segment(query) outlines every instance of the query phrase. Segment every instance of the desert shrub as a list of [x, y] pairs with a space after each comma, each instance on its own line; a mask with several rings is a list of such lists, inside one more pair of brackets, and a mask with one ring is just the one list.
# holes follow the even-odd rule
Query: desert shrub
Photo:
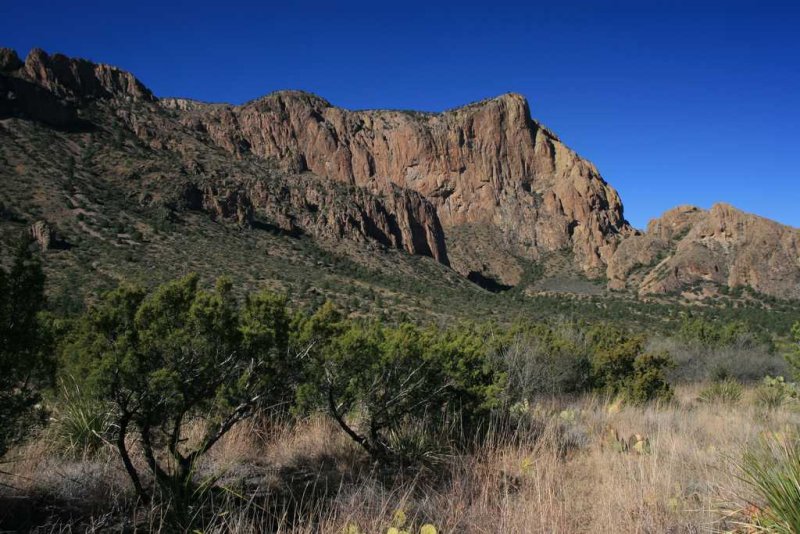
[[766, 532], [788, 534], [800, 532], [800, 442], [796, 436], [772, 437], [764, 440], [756, 447], [748, 451], [744, 456], [740, 466], [742, 478], [752, 489], [765, 505], [751, 518], [756, 527]]
[[417, 328], [406, 324], [396, 328], [389, 328], [373, 323], [348, 322], [329, 326], [341, 332], [324, 342], [319, 339], [308, 344], [320, 344], [313, 354], [315, 360], [312, 381], [302, 391], [301, 403], [313, 402], [326, 407], [328, 412], [344, 431], [371, 455], [382, 460], [396, 455], [398, 451], [392, 449], [386, 435], [388, 431], [396, 432], [415, 418], [421, 417], [429, 410], [435, 410], [444, 400], [444, 391], [447, 386], [434, 362], [427, 357], [428, 337]]
[[[213, 292], [200, 289], [197, 276], [191, 275], [158, 287], [149, 293], [139, 288], [124, 285], [107, 294], [79, 320], [61, 348], [66, 373], [82, 378], [82, 390], [99, 402], [110, 404], [113, 409], [115, 442], [126, 470], [139, 497], [146, 501], [152, 496], [131, 460], [126, 441], [129, 432], [138, 434], [147, 465], [158, 487], [170, 500], [178, 522], [182, 521], [198, 493], [193, 477], [195, 463], [235, 425], [261, 407], [271, 406], [292, 396], [291, 385], [285, 382], [283, 369], [290, 368], [294, 363], [286, 352], [288, 322], [282, 300], [261, 294], [239, 306], [232, 296], [230, 281], [219, 279]], [[208, 430], [196, 443], [188, 442], [184, 433], [187, 422], [200, 419]]]
[[788, 369], [784, 360], [776, 351], [771, 338], [765, 330], [751, 326], [741, 320], [715, 321], [702, 317], [685, 316], [673, 338], [654, 339], [648, 345], [649, 350], [668, 350], [676, 364], [669, 373], [670, 379], [677, 382], [718, 381], [731, 378], [744, 382], [760, 381], [764, 376], [785, 374]]
[[785, 358], [787, 363], [796, 377], [800, 377], [800, 320], [793, 325], [791, 332], [791, 337], [785, 352]]
[[47, 321], [42, 312], [44, 301], [44, 275], [39, 262], [30, 254], [28, 239], [22, 239], [17, 246], [10, 270], [0, 269], [0, 457], [4, 454], [9, 446], [24, 438], [31, 427], [42, 419], [36, 407], [40, 399], [40, 390], [50, 384], [53, 368], [48, 349], [49, 339]]
[[624, 397], [634, 403], [642, 403], [654, 400], [669, 400], [672, 396], [672, 390], [665, 377], [665, 370], [674, 365], [667, 353], [641, 353], [634, 359], [634, 372], [624, 392]]
[[645, 337], [640, 335], [631, 335], [611, 325], [597, 325], [588, 330], [587, 338], [592, 351], [591, 358], [591, 383], [595, 389], [611, 395], [620, 396], [628, 401], [639, 403], [654, 400], [668, 400], [673, 393], [664, 373], [673, 364], [667, 353], [649, 353], [645, 351]]
[[428, 347], [428, 357], [433, 361], [447, 383], [447, 401], [449, 406], [460, 411], [463, 426], [470, 430], [484, 421], [491, 411], [502, 407], [506, 382], [506, 373], [495, 366], [489, 356], [499, 341], [494, 334], [494, 325], [477, 326], [472, 324], [463, 324], [456, 327], [440, 331], [428, 330], [431, 341]]
[[757, 404], [769, 409], [775, 409], [780, 407], [790, 400], [797, 397], [797, 390], [795, 384], [786, 383], [783, 376], [774, 377], [766, 376], [755, 392]]
[[752, 328], [747, 323], [738, 320], [730, 321], [713, 321], [703, 317], [684, 316], [678, 331], [678, 338], [687, 343], [694, 344], [707, 348], [735, 346], [746, 347], [755, 347], [761, 345], [771, 345], [771, 339], [766, 332]]
[[296, 343], [309, 354], [305, 383], [298, 388], [298, 409], [320, 407], [327, 411], [344, 432], [376, 459], [383, 461], [414, 461], [396, 444], [408, 442], [408, 428], [417, 429], [415, 441], [419, 443], [419, 429], [441, 427], [445, 420], [460, 418], [459, 427], [472, 428], [500, 402], [502, 376], [496, 373], [486, 357], [484, 339], [475, 329], [465, 328], [443, 331], [423, 329], [406, 322], [395, 326], [343, 319], [331, 304], [327, 304], [300, 325]]
[[694, 343], [689, 343], [677, 337], [667, 338], [652, 338], [647, 345], [647, 351], [665, 351], [670, 354], [675, 364], [668, 372], [668, 377], [672, 382], [681, 383], [698, 382], [733, 378], [742, 382], [754, 382], [762, 380], [767, 375], [772, 376], [783, 375], [788, 372], [788, 367], [782, 355], [765, 344], [736, 344], [724, 346], [710, 347]]
[[743, 387], [736, 379], [727, 378], [723, 380], [713, 382], [701, 390], [698, 399], [702, 402], [710, 403], [735, 404], [741, 400], [743, 393]]
[[534, 400], [537, 396], [567, 394], [583, 391], [588, 385], [590, 366], [589, 357], [579, 332], [573, 328], [563, 325], [554, 328], [544, 324], [534, 324], [524, 328], [523, 332], [512, 333], [509, 340], [502, 345], [497, 353], [498, 364], [506, 376], [506, 394], [511, 404], [525, 400]]

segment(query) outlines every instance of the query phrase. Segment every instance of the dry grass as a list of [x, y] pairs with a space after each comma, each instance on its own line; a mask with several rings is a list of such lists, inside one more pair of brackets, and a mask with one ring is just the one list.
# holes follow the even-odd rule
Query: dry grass
[[[416, 532], [424, 522], [436, 525], [439, 532], [504, 533], [563, 532], [717, 532], [733, 530], [749, 495], [734, 466], [749, 445], [767, 431], [781, 431], [800, 422], [800, 413], [791, 405], [766, 411], [758, 407], [749, 389], [737, 406], [696, 402], [700, 386], [679, 388], [675, 402], [666, 406], [626, 407], [593, 397], [569, 400], [552, 400], [529, 409], [545, 430], [484, 444], [475, 452], [448, 458], [444, 475], [417, 473], [391, 477], [373, 468], [359, 450], [332, 423], [321, 417], [290, 425], [251, 420], [230, 433], [201, 467], [201, 474], [221, 476], [218, 483], [226, 488], [206, 504], [217, 513], [207, 514], [197, 527], [207, 532], [341, 532], [355, 525], [363, 533], [383, 533], [396, 522], [395, 513], [402, 509], [409, 532]], [[84, 530], [118, 511], [122, 521], [141, 530], [163, 530], [163, 511], [156, 507], [146, 510], [111, 506], [130, 496], [125, 479], [111, 451], [80, 461], [60, 459], [42, 438], [13, 454], [20, 460], [7, 464], [14, 473], [1, 481], [19, 488], [17, 495], [50, 495], [55, 501], [90, 502], [79, 521], [61, 514], [51, 519], [52, 530]], [[611, 428], [623, 437], [638, 433], [650, 438], [650, 454], [622, 451], [609, 440]]]

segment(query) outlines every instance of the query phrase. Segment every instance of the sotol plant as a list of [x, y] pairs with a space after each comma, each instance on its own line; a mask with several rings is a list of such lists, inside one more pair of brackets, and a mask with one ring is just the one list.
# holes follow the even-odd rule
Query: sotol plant
[[705, 387], [699, 394], [698, 400], [709, 403], [735, 404], [740, 401], [743, 394], [743, 387], [737, 380], [728, 378], [724, 380], [715, 382]]
[[800, 439], [795, 435], [787, 437], [772, 436], [763, 440], [758, 447], [752, 449], [745, 454], [740, 466], [742, 479], [753, 489], [765, 505], [750, 519], [753, 524], [765, 532], [780, 534], [795, 534], [800, 532]]

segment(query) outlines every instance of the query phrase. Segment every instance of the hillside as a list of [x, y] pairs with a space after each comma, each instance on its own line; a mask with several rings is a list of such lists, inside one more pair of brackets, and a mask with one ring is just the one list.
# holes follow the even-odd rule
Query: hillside
[[226, 273], [246, 288], [268, 286], [313, 305], [332, 295], [359, 313], [406, 313], [433, 318], [494, 316], [502, 319], [557, 310], [585, 315], [652, 319], [671, 315], [661, 309], [702, 282], [704, 303], [739, 315], [741, 304], [791, 311], [795, 305], [777, 298], [800, 298], [797, 230], [725, 208], [686, 212], [679, 223], [657, 221], [642, 235], [626, 223], [620, 198], [593, 165], [566, 147], [551, 131], [532, 119], [527, 101], [512, 93], [438, 114], [397, 111], [347, 111], [307, 93], [283, 91], [237, 106], [157, 97], [131, 74], [109, 66], [33, 50], [23, 62], [13, 50], [3, 49], [0, 53], [0, 235], [4, 251], [20, 233], [32, 233], [42, 246], [53, 305], [75, 310], [98, 291], [126, 278], [152, 284], [191, 270], [208, 279]]

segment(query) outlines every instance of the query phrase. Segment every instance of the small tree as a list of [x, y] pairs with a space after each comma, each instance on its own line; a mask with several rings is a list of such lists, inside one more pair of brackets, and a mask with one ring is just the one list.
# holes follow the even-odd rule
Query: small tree
[[[324, 406], [344, 432], [376, 459], [385, 460], [397, 457], [387, 438], [387, 432], [398, 428], [410, 418], [418, 416], [442, 401], [446, 384], [431, 361], [426, 358], [424, 336], [420, 331], [409, 325], [403, 325], [394, 330], [374, 324], [349, 323], [338, 336], [331, 339], [315, 353], [315, 402]], [[306, 402], [312, 399], [306, 389]]]
[[23, 238], [18, 245], [9, 271], [0, 268], [0, 457], [4, 454], [9, 446], [24, 437], [35, 421], [34, 409], [40, 398], [39, 392], [42, 387], [48, 385], [52, 376], [52, 363], [48, 349], [48, 339], [41, 315], [44, 299], [44, 276], [40, 264], [29, 252], [29, 240]]
[[406, 322], [389, 328], [380, 324], [344, 320], [329, 303], [303, 323], [297, 343], [309, 353], [305, 385], [298, 390], [299, 407], [323, 407], [349, 437], [364, 448], [374, 459], [385, 462], [406, 460], [404, 452], [393, 445], [390, 436], [401, 435], [404, 428], [412, 423], [420, 423], [427, 428], [433, 423], [440, 423], [450, 407], [465, 415], [468, 420], [474, 420], [494, 406], [493, 396], [503, 388], [493, 382], [496, 378], [489, 360], [484, 357], [485, 348], [476, 336], [456, 331], [445, 333], [434, 330], [423, 330]]
[[[215, 445], [236, 423], [249, 416], [258, 408], [274, 404], [287, 395], [287, 385], [277, 382], [290, 362], [287, 352], [288, 323], [284, 300], [265, 294], [247, 300], [241, 311], [232, 296], [230, 281], [219, 279], [213, 293], [199, 289], [197, 276], [191, 275], [159, 287], [149, 295], [138, 287], [122, 286], [108, 294], [85, 316], [64, 349], [67, 368], [78, 376], [85, 376], [92, 394], [112, 405], [116, 421], [116, 445], [138, 496], [146, 502], [151, 497], [130, 457], [126, 438], [135, 430], [141, 443], [147, 465], [159, 487], [170, 495], [178, 511], [190, 503], [194, 493], [193, 472], [195, 462]], [[208, 428], [199, 442], [189, 445], [184, 435], [187, 423], [202, 419]], [[155, 451], [165, 449], [166, 459]]]
[[633, 402], [639, 403], [657, 399], [665, 400], [671, 397], [672, 391], [665, 377], [665, 371], [672, 363], [667, 353], [661, 352], [652, 354], [644, 352], [645, 338], [639, 335], [630, 335], [610, 325], [599, 325], [589, 330], [588, 337], [593, 353], [591, 359], [591, 380], [595, 389], [616, 395], [621, 395]]
[[800, 380], [800, 320], [793, 325], [791, 331], [791, 335], [785, 355], [785, 359], [791, 368], [797, 380]]

